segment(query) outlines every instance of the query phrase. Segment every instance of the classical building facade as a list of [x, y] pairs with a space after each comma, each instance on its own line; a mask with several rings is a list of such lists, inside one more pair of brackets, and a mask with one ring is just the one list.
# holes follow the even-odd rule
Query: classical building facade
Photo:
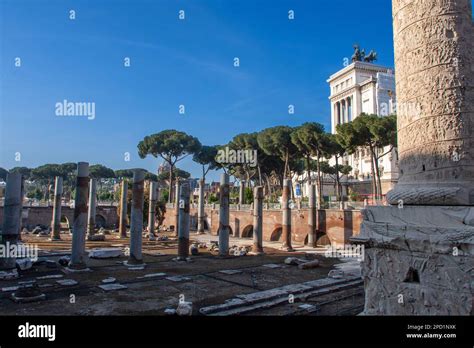
[[[331, 119], [331, 132], [335, 135], [337, 125], [344, 124], [352, 121], [362, 113], [371, 114], [376, 114], [382, 117], [387, 116], [396, 112], [395, 74], [390, 68], [366, 62], [356, 61], [332, 75], [327, 81], [330, 87]], [[347, 179], [349, 185], [353, 186], [356, 191], [365, 194], [370, 194], [371, 168], [371, 163], [368, 149], [361, 148], [353, 155], [347, 156], [344, 160], [344, 164], [349, 165], [353, 168], [351, 173]], [[398, 178], [398, 160], [396, 151], [388, 147], [378, 150], [382, 153], [390, 152], [380, 160], [379, 167], [382, 174], [382, 182], [383, 194], [394, 186]]]

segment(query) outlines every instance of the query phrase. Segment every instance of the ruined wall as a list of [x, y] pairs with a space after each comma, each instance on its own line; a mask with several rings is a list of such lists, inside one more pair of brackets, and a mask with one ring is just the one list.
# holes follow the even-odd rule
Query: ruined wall
[[[22, 226], [28, 226], [33, 227], [40, 224], [40, 225], [51, 226], [53, 207], [24, 207], [22, 215]], [[97, 209], [97, 216], [104, 217], [107, 228], [114, 228], [118, 226], [118, 221], [117, 208], [114, 206], [99, 206]], [[61, 210], [62, 216], [65, 216], [68, 220], [71, 227], [74, 216], [74, 209], [64, 205]], [[0, 207], [0, 227], [3, 220], [3, 207]]]
[[[349, 244], [349, 238], [359, 234], [362, 218], [360, 210], [319, 210], [319, 230], [326, 234], [332, 244]], [[282, 218], [282, 214], [280, 210], [263, 210], [263, 241], [280, 240], [279, 232], [281, 231]], [[298, 210], [294, 209], [291, 216], [292, 226], [292, 239], [295, 243], [300, 245], [304, 244], [307, 238], [308, 230], [308, 209], [304, 209]], [[253, 217], [251, 211], [240, 211], [230, 210], [230, 224], [232, 235], [236, 237], [248, 237], [244, 234], [253, 226]], [[214, 235], [217, 235], [219, 223], [219, 210], [215, 209], [205, 209], [205, 220], [210, 232]], [[169, 208], [165, 215], [165, 219], [162, 225], [169, 226], [173, 225], [174, 210]], [[191, 221], [191, 228], [197, 229], [197, 209], [193, 207], [190, 211]], [[317, 238], [323, 237], [321, 233]]]

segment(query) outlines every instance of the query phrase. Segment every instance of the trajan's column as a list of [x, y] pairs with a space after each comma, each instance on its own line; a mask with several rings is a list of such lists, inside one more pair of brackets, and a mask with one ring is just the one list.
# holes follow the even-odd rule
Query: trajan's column
[[473, 315], [474, 273], [474, 27], [471, 0], [393, 0], [393, 19], [397, 92], [398, 142], [400, 177], [399, 184], [386, 196], [392, 207], [371, 207], [363, 211], [364, 220], [362, 224], [360, 239], [366, 246], [363, 269], [366, 291], [365, 315]]

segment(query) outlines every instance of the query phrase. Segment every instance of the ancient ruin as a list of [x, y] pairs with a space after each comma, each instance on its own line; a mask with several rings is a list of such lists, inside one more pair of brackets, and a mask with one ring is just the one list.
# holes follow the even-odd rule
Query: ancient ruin
[[400, 104], [420, 104], [421, 114], [408, 114], [409, 108], [401, 108], [398, 114], [398, 141], [400, 161], [400, 182], [387, 196], [392, 207], [369, 207], [364, 211], [360, 239], [367, 247], [363, 270], [366, 294], [365, 315], [474, 315], [473, 299], [474, 263], [473, 247], [474, 235], [474, 32], [471, 3], [467, 0], [440, 1], [436, 0], [393, 0], [393, 15], [397, 92]]

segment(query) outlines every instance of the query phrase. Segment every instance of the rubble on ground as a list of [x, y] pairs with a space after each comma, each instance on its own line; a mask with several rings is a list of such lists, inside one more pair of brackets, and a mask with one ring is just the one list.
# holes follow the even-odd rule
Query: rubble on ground
[[62, 266], [67, 267], [70, 261], [70, 257], [68, 256], [63, 256], [58, 259], [58, 263]]
[[192, 244], [190, 247], [189, 253], [194, 256], [197, 256], [199, 253], [199, 249], [198, 244], [194, 243], [196, 244]]
[[118, 248], [96, 248], [98, 249], [94, 249], [89, 252], [89, 257], [91, 258], [100, 259], [115, 258], [120, 257], [124, 254], [123, 253], [122, 249]]

